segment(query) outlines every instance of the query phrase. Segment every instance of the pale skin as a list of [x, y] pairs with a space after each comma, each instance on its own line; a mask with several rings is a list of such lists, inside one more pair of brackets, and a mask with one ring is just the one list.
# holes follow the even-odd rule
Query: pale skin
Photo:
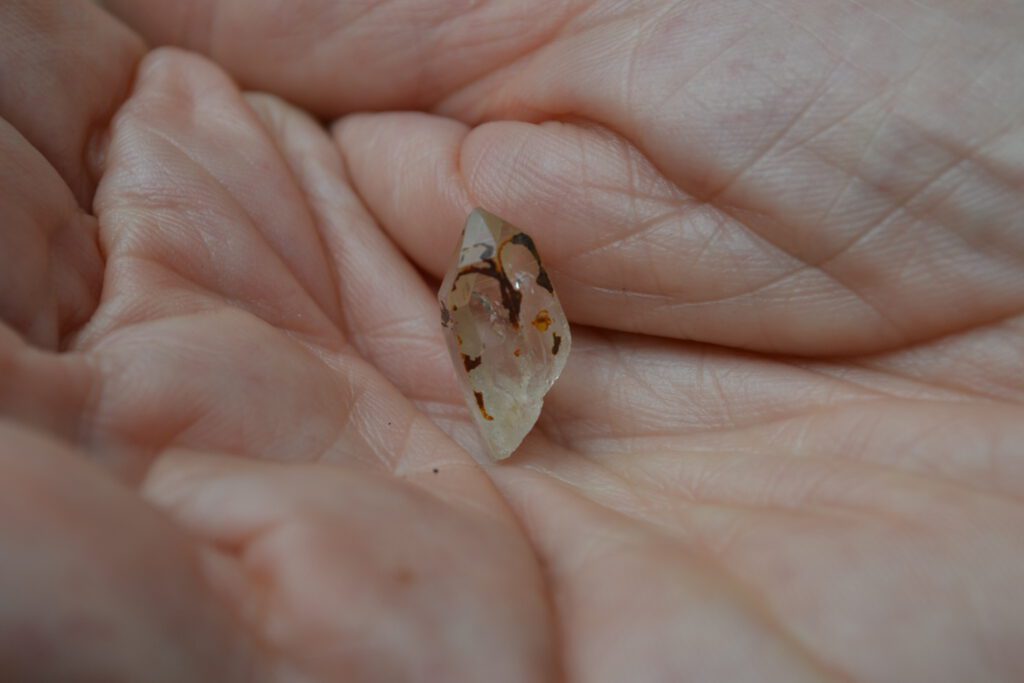
[[[1024, 25], [1024, 8], [1013, 0], [442, 1], [106, 1], [124, 25], [89, 3], [24, 1], [0, 4], [0, 654], [2, 680], [587, 682], [1020, 681], [1024, 678]], [[572, 356], [535, 430], [509, 462], [481, 468], [470, 454], [478, 447], [443, 344], [434, 295], [468, 210], [479, 204], [532, 232], [574, 328]]]

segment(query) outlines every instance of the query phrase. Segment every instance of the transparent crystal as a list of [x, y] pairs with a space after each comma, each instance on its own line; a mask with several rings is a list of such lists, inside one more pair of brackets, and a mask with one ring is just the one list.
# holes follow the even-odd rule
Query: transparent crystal
[[499, 217], [478, 208], [468, 216], [455, 262], [446, 274], [438, 294], [446, 341], [468, 406], [492, 456], [496, 460], [507, 458], [519, 445], [539, 418], [543, 399], [563, 369], [571, 347], [569, 325], [531, 238]]

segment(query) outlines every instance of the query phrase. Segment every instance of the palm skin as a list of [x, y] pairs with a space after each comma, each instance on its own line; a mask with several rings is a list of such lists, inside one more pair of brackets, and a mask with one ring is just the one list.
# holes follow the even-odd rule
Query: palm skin
[[[38, 90], [0, 83], [4, 157], [1, 383], [0, 513], [0, 672], [15, 680], [420, 681], [1014, 681], [1024, 676], [1024, 536], [1022, 255], [1024, 94], [1019, 91], [1021, 11], [1011, 2], [541, 3], [346, 3], [324, 0], [290, 4], [106, 2], [148, 40], [202, 50], [248, 88], [273, 91], [326, 118], [364, 109], [425, 109], [433, 112], [346, 115], [328, 131], [272, 95], [243, 95], [218, 65], [172, 48], [145, 53], [136, 37], [89, 5], [8, 3], [4, 22], [36, 52]], [[537, 428], [510, 462], [484, 468], [444, 350], [429, 278], [441, 276], [468, 208], [479, 204], [532, 231], [574, 326], [573, 354]], [[0, 47], [6, 70], [27, 51]], [[69, 87], [86, 64], [89, 87]]]

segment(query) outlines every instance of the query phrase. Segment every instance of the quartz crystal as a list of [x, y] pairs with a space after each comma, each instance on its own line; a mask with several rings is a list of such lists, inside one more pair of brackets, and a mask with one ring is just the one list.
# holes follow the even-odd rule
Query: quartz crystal
[[538, 420], [544, 397], [563, 370], [571, 346], [569, 325], [531, 237], [495, 215], [478, 208], [468, 216], [455, 261], [443, 280], [438, 296], [447, 344], [468, 406], [492, 457], [497, 460], [509, 457]]

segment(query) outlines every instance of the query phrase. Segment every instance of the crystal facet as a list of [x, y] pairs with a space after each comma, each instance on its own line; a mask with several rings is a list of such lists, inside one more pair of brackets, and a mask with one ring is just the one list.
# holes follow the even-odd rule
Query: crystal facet
[[507, 458], [518, 446], [539, 418], [543, 399], [563, 369], [570, 350], [571, 341], [568, 322], [531, 238], [499, 217], [478, 208], [468, 216], [455, 262], [444, 278], [438, 296], [447, 344], [468, 406], [492, 456], [496, 460]]

